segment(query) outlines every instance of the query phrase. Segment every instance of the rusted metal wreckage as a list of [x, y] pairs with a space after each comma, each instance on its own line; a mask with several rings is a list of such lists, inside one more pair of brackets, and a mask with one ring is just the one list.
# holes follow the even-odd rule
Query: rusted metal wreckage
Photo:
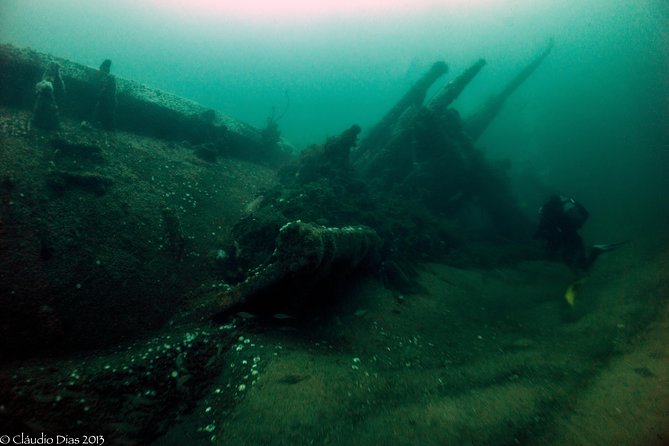
[[[426, 105], [425, 100], [429, 88], [449, 70], [445, 62], [436, 62], [362, 139], [355, 148], [355, 137], [360, 129], [355, 126], [327, 142], [324, 147], [304, 159], [330, 165], [334, 156], [341, 167], [350, 169], [378, 192], [400, 197], [419, 194], [425, 197], [424, 203], [427, 208], [440, 215], [475, 201], [496, 223], [496, 227], [517, 233], [526, 230], [528, 222], [514, 201], [503, 173], [487, 162], [474, 144], [498, 114], [509, 97], [538, 67], [554, 47], [552, 42], [529, 62], [504, 88], [471, 117], [461, 120], [458, 112], [450, 107], [486, 64], [482, 58], [446, 85]], [[212, 313], [225, 312], [243, 305], [262, 306], [270, 300], [279, 298], [277, 290], [291, 290], [292, 296], [301, 296], [300, 303], [316, 283], [330, 276], [351, 272], [360, 266], [382, 261], [379, 251], [383, 244], [375, 228], [363, 226], [328, 227], [296, 220], [284, 224], [276, 239], [276, 248], [269, 259], [249, 271], [245, 279], [237, 285], [218, 293]], [[325, 168], [319, 175], [328, 176]]]
[[[419, 198], [425, 208], [436, 216], [450, 215], [473, 203], [490, 216], [498, 229], [511, 233], [525, 227], [524, 217], [515, 204], [503, 172], [487, 161], [474, 144], [498, 114], [509, 97], [540, 66], [552, 49], [552, 42], [529, 62], [498, 94], [494, 96], [474, 115], [464, 119], [450, 106], [487, 63], [481, 58], [438, 91], [429, 102], [425, 102], [429, 89], [449, 70], [445, 62], [436, 62], [355, 146], [361, 128], [354, 126], [324, 144], [297, 157], [294, 184], [298, 189], [308, 182], [324, 180], [334, 186], [350, 175], [356, 175], [377, 195], [392, 196], [399, 200], [406, 197]], [[302, 223], [299, 216], [290, 220], [279, 217], [273, 254], [247, 271], [245, 277], [236, 285], [216, 294], [201, 314], [209, 316], [268, 298], [268, 290], [289, 289], [305, 292], [327, 277], [350, 272], [364, 265], [382, 262], [384, 241], [378, 227], [366, 226], [354, 221], [335, 227], [329, 224]], [[123, 79], [117, 79], [117, 126], [119, 130], [135, 131], [162, 138], [190, 141], [195, 150], [231, 155], [275, 165], [277, 160], [285, 160], [285, 153], [263, 160], [257, 159], [270, 153], [262, 145], [262, 131], [184, 99]], [[75, 63], [7, 45], [0, 45], [0, 53], [3, 81], [0, 85], [0, 102], [9, 106], [31, 109], [34, 87], [48, 63], [57, 62], [66, 81], [70, 98], [62, 112], [76, 119], [87, 119], [94, 92], [95, 70]]]

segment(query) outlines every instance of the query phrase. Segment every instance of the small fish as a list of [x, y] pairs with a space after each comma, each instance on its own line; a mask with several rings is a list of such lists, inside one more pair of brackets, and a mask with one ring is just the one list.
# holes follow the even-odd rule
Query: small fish
[[263, 203], [265, 199], [263, 195], [260, 195], [246, 205], [243, 212], [246, 214], [251, 214], [257, 211]]
[[235, 314], [242, 319], [252, 319], [256, 316], [252, 314], [247, 312], [242, 311]]
[[299, 375], [289, 374], [284, 376], [276, 382], [283, 384], [293, 385], [298, 383], [311, 377], [308, 375]]
[[565, 293], [565, 299], [568, 304], [572, 307], [574, 306], [577, 290], [578, 291], [585, 281], [585, 277], [570, 284]]
[[282, 313], [277, 313], [272, 316], [272, 317], [278, 320], [282, 320], [291, 319], [293, 318], [293, 316], [288, 314]]

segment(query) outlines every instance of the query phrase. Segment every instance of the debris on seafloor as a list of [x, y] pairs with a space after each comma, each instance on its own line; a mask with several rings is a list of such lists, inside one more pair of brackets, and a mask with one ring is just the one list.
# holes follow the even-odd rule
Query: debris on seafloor
[[[108, 272], [105, 262], [91, 260], [92, 270], [85, 270], [67, 287], [49, 289], [57, 300], [73, 304], [63, 310], [73, 323], [84, 318], [82, 307], [98, 318], [115, 319], [117, 310], [146, 324], [146, 312], [171, 306], [162, 298], [170, 292], [169, 277], [188, 282], [188, 273], [217, 280], [210, 304], [202, 312], [209, 317], [236, 310], [241, 322], [255, 318], [254, 307], [270, 309], [274, 319], [290, 326], [293, 312], [283, 313], [287, 301], [299, 308], [318, 304], [318, 294], [309, 292], [329, 281], [342, 281], [367, 268], [382, 264], [387, 276], [402, 277], [402, 282], [409, 282], [408, 264], [448, 252], [459, 227], [442, 223], [467, 206], [476, 206], [493, 217], [497, 227], [522, 229], [520, 213], [512, 201], [504, 172], [491, 165], [475, 147], [457, 112], [448, 107], [483, 66], [481, 59], [439, 93], [433, 101], [424, 105], [427, 89], [448, 70], [444, 62], [436, 62], [355, 149], [361, 128], [354, 124], [338, 136], [302, 152], [279, 172], [279, 186], [265, 191], [240, 213], [239, 227], [259, 229], [246, 238], [236, 238], [232, 247], [209, 243], [205, 250], [217, 249], [213, 261], [219, 269], [203, 271], [206, 260], [188, 254], [200, 233], [188, 221], [203, 215], [221, 217], [210, 210], [221, 203], [213, 199], [207, 215], [198, 204], [198, 214], [185, 213], [171, 202], [128, 201], [103, 214], [97, 206], [118, 206], [109, 197], [124, 186], [124, 198], [132, 198], [132, 187], [148, 196], [173, 196], [181, 184], [167, 182], [178, 172], [171, 163], [161, 183], [154, 178], [168, 163], [143, 178], [116, 159], [118, 170], [90, 171], [90, 165], [101, 166], [114, 158], [100, 146], [59, 136], [48, 147], [55, 150], [46, 183], [54, 198], [79, 198], [98, 213], [88, 219], [98, 225], [108, 214], [123, 231], [120, 247], [112, 246], [108, 257], [118, 262], [127, 258], [127, 266], [117, 282], [94, 282]], [[85, 410], [89, 426], [96, 425], [131, 444], [159, 434], [200, 396], [225, 360], [224, 353], [246, 354], [253, 344], [243, 339], [233, 347], [225, 327], [189, 330], [178, 344], [168, 337], [187, 326], [174, 318], [166, 336], [127, 351], [141, 351], [118, 369], [91, 369], [91, 376], [72, 373], [73, 384], [66, 383], [67, 395], [80, 394], [81, 405], [63, 395], [38, 401], [17, 392], [33, 388], [32, 383], [9, 386], [1, 392], [9, 410], [31, 423], [63, 425]], [[211, 185], [229, 178], [212, 164], [220, 158], [233, 156], [275, 166], [274, 160], [286, 160], [275, 119], [262, 132], [197, 105], [110, 75], [108, 63], [98, 71], [63, 61], [63, 77], [68, 89], [67, 118], [89, 119], [109, 130], [140, 133], [173, 141], [170, 147], [188, 148], [197, 163], [189, 171], [212, 177]], [[0, 45], [0, 60], [7, 68], [11, 95], [0, 86], [11, 106], [30, 108], [26, 103], [46, 59]], [[47, 129], [59, 127], [59, 92], [46, 80], [33, 110], [33, 125]], [[133, 298], [110, 310], [91, 298], [96, 283], [113, 283]], [[267, 255], [252, 257], [256, 262], [239, 268], [241, 280], [231, 287], [216, 275], [244, 255], [253, 256], [255, 246], [257, 242]], [[158, 249], [147, 242], [131, 253], [131, 247], [147, 233], [150, 224], [156, 227], [151, 236]], [[43, 421], [38, 415], [52, 412], [54, 402], [70, 409]], [[54, 376], [46, 376], [41, 390], [59, 392]], [[37, 76], [17, 77], [12, 67], [25, 65]], [[60, 161], [87, 165], [75, 171], [54, 166]], [[287, 375], [283, 384], [298, 384], [309, 375]], [[532, 72], [528, 71], [503, 92], [505, 98]], [[105, 342], [111, 342], [94, 318], [89, 323]], [[248, 391], [250, 384], [235, 382], [230, 388], [239, 393]], [[170, 273], [157, 277], [162, 268], [142, 269], [153, 261]], [[86, 136], [106, 133], [86, 124]], [[126, 333], [119, 322], [119, 336], [138, 337], [137, 332]], [[349, 366], [359, 371], [362, 361], [357, 355]], [[9, 205], [10, 186], [3, 187], [3, 200]], [[108, 404], [90, 405], [86, 401], [100, 401], [114, 395]], [[485, 115], [488, 123], [499, 110], [499, 106]], [[142, 256], [150, 247], [153, 258], [145, 262]], [[354, 312], [355, 317], [365, 317], [364, 308]], [[158, 167], [148, 156], [140, 161]], [[396, 295], [397, 303], [407, 303], [403, 295]], [[68, 247], [74, 249], [77, 240], [72, 237]], [[41, 372], [26, 369], [24, 376]], [[62, 289], [78, 293], [64, 296]], [[101, 352], [100, 362], [110, 363]], [[434, 197], [458, 197], [438, 201]], [[55, 240], [60, 233], [49, 234]]]
[[[380, 239], [374, 230], [365, 226], [336, 228], [325, 227], [296, 221], [288, 223], [281, 228], [276, 243], [276, 247], [269, 262], [259, 266], [249, 273], [248, 278], [236, 286], [219, 294], [219, 312], [224, 312], [243, 304], [263, 305], [270, 302], [258, 302], [258, 296], [262, 296], [264, 291], [272, 288], [283, 287], [293, 288], [300, 291], [299, 297], [304, 299], [305, 291], [327, 276], [335, 273], [341, 275], [355, 270], [359, 267], [375, 260], [380, 244]], [[278, 319], [286, 319], [291, 317], [281, 313], [274, 315]]]
[[[353, 234], [360, 235], [354, 241], [367, 249], [367, 232], [375, 234], [374, 257], [380, 275], [388, 285], [411, 289], [411, 264], [415, 258], [427, 258], [447, 252], [457, 234], [457, 225], [447, 229], [443, 224], [444, 218], [456, 217], [463, 208], [476, 206], [489, 215], [495, 230], [508, 239], [520, 237], [529, 230], [530, 223], [513, 198], [504, 170], [490, 164], [474, 145], [457, 112], [448, 107], [472, 81], [486, 63], [480, 58], [463, 73], [445, 86], [429, 104], [423, 104], [427, 89], [448, 70], [444, 62], [436, 62], [365, 136], [356, 148], [356, 140], [361, 128], [355, 125], [322, 144], [303, 151], [298, 158], [279, 171], [280, 185], [252, 201], [253, 211], [244, 216], [233, 230], [236, 251], [255, 258], [229, 258], [246, 269], [238, 284], [220, 294], [220, 309], [226, 311], [239, 305], [259, 304], [254, 299], [268, 289], [291, 287], [297, 295], [306, 295], [323, 277], [338, 270], [318, 260], [323, 254], [314, 254], [312, 241], [327, 233], [329, 237]], [[357, 264], [356, 253], [348, 247], [343, 250], [339, 242], [321, 248], [326, 254], [338, 257], [340, 263]], [[506, 98], [531, 74], [550, 51], [550, 46], [505, 89], [502, 96]], [[300, 234], [292, 243], [293, 252], [284, 251], [285, 239], [292, 233]], [[398, 229], [405, 225], [410, 228], [419, 225], [423, 228], [398, 235]], [[486, 113], [489, 123], [501, 109], [501, 99], [500, 106]], [[330, 227], [332, 221], [342, 222], [344, 226]], [[287, 300], [296, 300], [292, 293], [285, 293]], [[408, 208], [404, 212], [397, 208], [400, 202]], [[293, 264], [293, 258], [302, 258], [301, 263]], [[458, 198], [444, 200], [444, 196]]]
[[54, 94], [54, 88], [52, 83], [46, 80], [42, 80], [35, 85], [35, 102], [32, 116], [30, 122], [32, 126], [47, 130], [54, 130], [60, 127], [59, 111], [56, 102]]

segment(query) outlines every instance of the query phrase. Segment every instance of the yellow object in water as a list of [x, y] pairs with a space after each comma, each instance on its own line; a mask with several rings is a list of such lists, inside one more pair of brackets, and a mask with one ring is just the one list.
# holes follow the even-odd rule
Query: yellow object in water
[[568, 304], [573, 307], [575, 302], [576, 293], [585, 281], [585, 277], [570, 284], [565, 293], [565, 299]]

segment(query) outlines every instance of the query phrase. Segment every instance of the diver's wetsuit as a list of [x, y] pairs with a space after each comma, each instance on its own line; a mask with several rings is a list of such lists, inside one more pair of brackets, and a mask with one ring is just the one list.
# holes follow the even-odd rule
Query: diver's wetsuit
[[562, 196], [555, 195], [548, 198], [539, 211], [540, 219], [537, 230], [534, 235], [535, 239], [545, 239], [547, 249], [553, 253], [561, 253], [564, 262], [576, 271], [586, 271], [594, 261], [594, 256], [587, 258], [583, 240], [577, 231], [581, 228], [589, 216], [588, 211], [574, 199]]

